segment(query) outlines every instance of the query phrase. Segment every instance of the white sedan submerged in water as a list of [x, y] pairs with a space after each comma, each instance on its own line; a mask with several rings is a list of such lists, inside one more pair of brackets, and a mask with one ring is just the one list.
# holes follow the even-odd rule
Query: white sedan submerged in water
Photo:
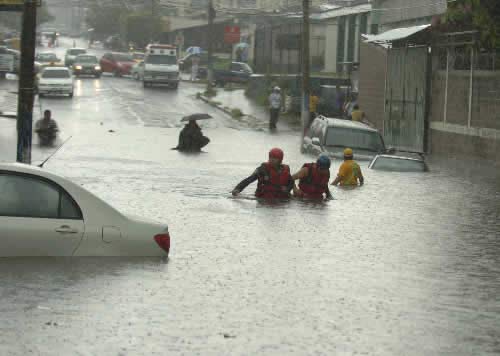
[[22, 164], [0, 164], [0, 257], [45, 256], [167, 256], [170, 248], [170, 237], [167, 225], [163, 225], [125, 216], [99, 198], [73, 182], [36, 167]]

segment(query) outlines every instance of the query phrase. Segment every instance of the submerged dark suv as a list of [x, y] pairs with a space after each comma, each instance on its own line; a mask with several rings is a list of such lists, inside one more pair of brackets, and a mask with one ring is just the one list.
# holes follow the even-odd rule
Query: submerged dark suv
[[331, 157], [342, 159], [344, 148], [353, 148], [357, 160], [370, 160], [378, 154], [386, 152], [386, 148], [382, 137], [377, 130], [365, 124], [348, 120], [329, 118], [322, 116], [318, 116], [312, 123], [302, 142], [301, 151], [304, 153], [310, 153], [315, 155], [326, 154]]

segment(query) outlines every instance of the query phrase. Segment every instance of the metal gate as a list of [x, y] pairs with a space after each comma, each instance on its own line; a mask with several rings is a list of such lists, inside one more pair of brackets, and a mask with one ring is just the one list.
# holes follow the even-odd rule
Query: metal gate
[[426, 105], [428, 69], [428, 47], [413, 47], [411, 48], [393, 48], [388, 51], [385, 98], [384, 139], [387, 146], [392, 146], [398, 149], [424, 153], [425, 122], [426, 118]]

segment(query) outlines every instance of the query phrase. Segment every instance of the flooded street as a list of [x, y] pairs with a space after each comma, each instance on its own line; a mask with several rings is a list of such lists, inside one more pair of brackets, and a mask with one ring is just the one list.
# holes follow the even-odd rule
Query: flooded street
[[[280, 146], [293, 172], [316, 158], [299, 153], [300, 132], [284, 125], [274, 134], [267, 131], [266, 116], [251, 124], [233, 119], [196, 99], [203, 86], [182, 82], [178, 92], [162, 88], [147, 88], [132, 79], [104, 76], [100, 79], [77, 79], [74, 98], [42, 99], [42, 109], [51, 109], [61, 128], [61, 141], [73, 137], [43, 168], [70, 178], [125, 213], [148, 217], [169, 224], [173, 244], [168, 261], [153, 259], [99, 258], [35, 259], [0, 259], [0, 355], [163, 355], [172, 354], [201, 355], [498, 355], [500, 346], [500, 170], [482, 162], [430, 158], [430, 174], [386, 173], [367, 169], [367, 162], [361, 162], [366, 185], [356, 190], [332, 188], [333, 202], [313, 203], [297, 200], [276, 204], [260, 203], [253, 198], [255, 185], [250, 186], [236, 199], [229, 192], [267, 158], [269, 148]], [[216, 118], [201, 126], [211, 142], [200, 155], [187, 155], [171, 150], [177, 143], [183, 115], [206, 111]], [[2, 161], [15, 160], [15, 121], [1, 118]], [[41, 161], [52, 151], [39, 148], [35, 139], [34, 164]], [[341, 162], [334, 160], [331, 171], [334, 176]], [[15, 82], [3, 83], [2, 89], [15, 88]]]

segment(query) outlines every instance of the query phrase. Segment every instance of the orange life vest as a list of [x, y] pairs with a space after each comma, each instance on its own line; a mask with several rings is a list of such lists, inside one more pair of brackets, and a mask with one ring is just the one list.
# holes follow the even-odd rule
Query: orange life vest
[[259, 176], [258, 181], [257, 189], [255, 195], [260, 198], [272, 199], [273, 198], [281, 199], [285, 199], [290, 197], [289, 188], [289, 183], [291, 178], [289, 166], [285, 165], [281, 165], [281, 170], [279, 173], [272, 165], [268, 163], [263, 163], [261, 166], [266, 174]]
[[303, 165], [303, 168], [308, 168], [308, 176], [304, 178], [299, 181], [299, 187], [306, 196], [306, 197], [314, 199], [322, 199], [327, 190], [330, 177], [330, 172], [323, 173], [315, 163], [308, 163]]

